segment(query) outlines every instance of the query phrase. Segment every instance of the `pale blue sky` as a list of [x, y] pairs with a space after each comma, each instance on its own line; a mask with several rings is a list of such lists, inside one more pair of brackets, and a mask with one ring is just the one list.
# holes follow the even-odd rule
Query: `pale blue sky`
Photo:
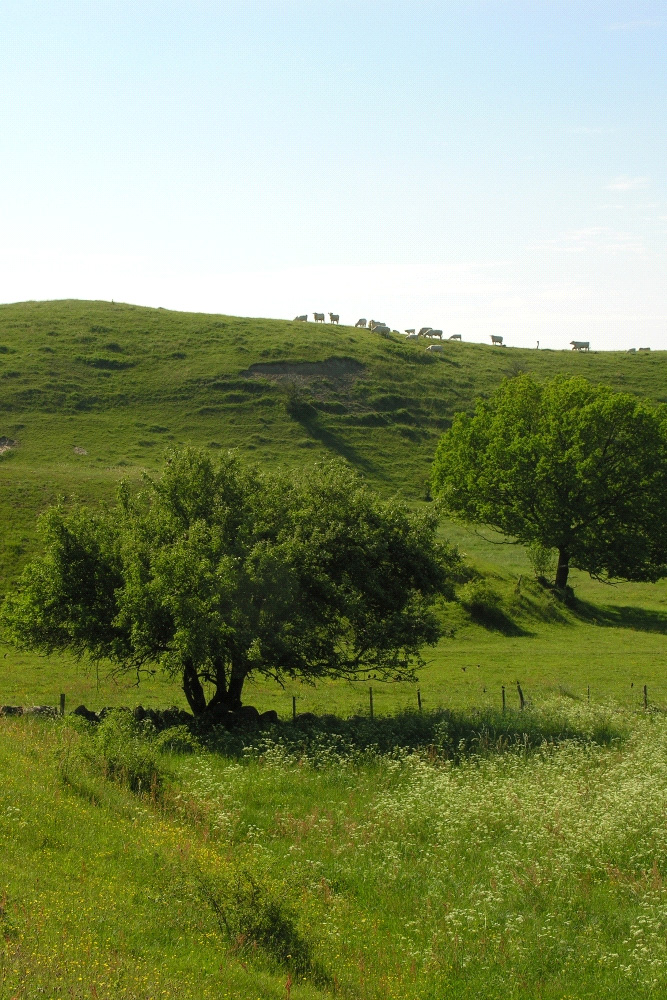
[[0, 9], [0, 302], [67, 297], [112, 299], [170, 308], [280, 317], [333, 310], [346, 322], [375, 317], [398, 329], [427, 324], [487, 343], [492, 332], [522, 346], [566, 347], [571, 339], [588, 339], [597, 348], [667, 347], [667, 2], [387, 2], [255, 0], [222, 3], [127, 0], [4, 0]]

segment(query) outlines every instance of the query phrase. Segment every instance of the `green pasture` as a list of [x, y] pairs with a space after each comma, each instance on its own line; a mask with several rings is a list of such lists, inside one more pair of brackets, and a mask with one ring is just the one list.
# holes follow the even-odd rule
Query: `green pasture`
[[[446, 631], [412, 683], [382, 683], [371, 675], [352, 683], [249, 683], [244, 701], [279, 713], [280, 724], [269, 731], [241, 733], [156, 732], [114, 712], [97, 728], [76, 719], [0, 718], [0, 998], [306, 1000], [336, 996], [354, 1000], [659, 1000], [667, 992], [665, 818], [667, 583], [607, 585], [573, 572], [574, 601], [566, 606], [536, 580], [525, 550], [492, 534], [443, 520], [440, 530], [466, 557], [456, 600], [438, 607]], [[169, 444], [235, 449], [258, 464], [302, 468], [324, 456], [342, 456], [384, 494], [400, 493], [416, 506], [428, 501], [428, 471], [438, 437], [458, 409], [470, 409], [502, 379], [526, 370], [544, 377], [573, 372], [659, 402], [667, 401], [664, 354], [533, 351], [445, 342], [442, 354], [428, 355], [423, 344], [349, 328], [152, 310], [114, 303], [65, 301], [0, 305], [0, 594], [14, 586], [21, 568], [38, 547], [35, 518], [60, 495], [109, 504], [120, 481], [156, 471]], [[104, 666], [2, 648], [0, 652], [0, 703], [68, 705], [186, 707], [177, 683], [159, 675], [110, 676]], [[338, 717], [312, 727], [290, 724], [294, 697], [298, 711]], [[518, 681], [528, 704], [519, 712]]]
[[0, 455], [0, 509], [3, 515], [3, 535], [0, 541], [0, 588], [5, 589], [34, 547], [35, 516], [61, 494], [108, 501], [120, 477], [136, 480], [142, 471], [158, 468], [167, 445], [188, 443], [211, 448], [237, 448], [246, 457], [263, 464], [294, 466], [311, 463], [324, 455], [342, 456], [385, 493], [399, 491], [409, 499], [422, 500], [428, 495], [428, 474], [438, 437], [458, 409], [472, 409], [475, 399], [492, 391], [501, 379], [525, 370], [545, 377], [574, 372], [660, 402], [666, 400], [663, 353], [539, 351], [445, 342], [442, 354], [427, 354], [425, 344], [348, 327], [173, 312], [102, 302], [62, 301], [0, 305], [0, 436], [17, 444]]
[[[428, 355], [423, 344], [346, 327], [172, 312], [104, 302], [61, 301], [0, 305], [0, 435], [16, 445], [0, 454], [0, 592], [8, 589], [36, 546], [35, 518], [59, 496], [75, 496], [90, 502], [112, 502], [118, 481], [158, 469], [168, 445], [190, 443], [214, 449], [233, 447], [260, 465], [306, 466], [326, 454], [344, 457], [384, 493], [398, 492], [418, 504], [427, 496], [428, 471], [438, 437], [458, 408], [472, 409], [477, 396], [490, 393], [500, 379], [526, 370], [546, 377], [575, 372], [657, 401], [666, 400], [663, 353], [540, 351], [445, 342], [443, 354]], [[523, 547], [502, 544], [490, 533], [474, 533], [459, 524], [443, 523], [442, 534], [454, 541], [499, 597], [498, 614], [471, 618], [458, 605], [441, 609], [450, 634], [426, 655], [417, 685], [377, 683], [371, 677], [354, 684], [251, 686], [246, 696], [261, 708], [275, 707], [283, 717], [291, 714], [293, 695], [300, 711], [368, 712], [368, 687], [373, 685], [375, 710], [380, 713], [416, 703], [418, 685], [425, 706], [499, 704], [503, 684], [509, 701], [515, 699], [518, 679], [527, 697], [561, 689], [580, 697], [637, 704], [645, 683], [654, 702], [667, 705], [662, 662], [666, 614], [667, 584], [604, 586], [576, 573], [573, 580], [579, 605], [564, 609], [536, 585]], [[0, 660], [0, 699], [6, 703], [56, 703], [61, 690], [72, 704], [183, 703], [177, 688], [158, 677], [112, 679], [104, 671], [60, 657], [44, 659], [4, 648]]]
[[[0, 834], [4, 846], [0, 856], [0, 991], [2, 996], [156, 1000], [160, 998], [358, 998], [362, 1000], [439, 1000], [443, 997], [500, 1000], [659, 1000], [667, 985], [667, 950], [664, 937], [667, 898], [661, 865], [667, 843], [664, 821], [667, 732], [664, 714], [585, 706], [561, 697], [528, 712], [483, 717], [474, 713], [436, 723], [428, 750], [400, 749], [416, 728], [407, 715], [397, 722], [394, 747], [383, 753], [287, 726], [228, 747], [202, 746], [182, 732], [163, 738], [112, 715], [99, 728], [56, 721], [0, 719]], [[471, 737], [464, 755], [450, 760], [456, 728]], [[508, 739], [483, 743], [484, 728], [502, 724]]]
[[[282, 718], [291, 718], [295, 696], [298, 712], [334, 713], [344, 716], [369, 713], [372, 686], [374, 712], [382, 715], [417, 706], [418, 689], [424, 708], [501, 706], [503, 684], [508, 708], [518, 706], [517, 680], [529, 702], [554, 693], [594, 703], [614, 702], [630, 707], [643, 705], [643, 685], [647, 686], [650, 703], [667, 709], [667, 674], [665, 670], [665, 635], [667, 631], [667, 580], [652, 584], [603, 584], [575, 571], [571, 577], [578, 602], [571, 608], [565, 607], [536, 582], [523, 546], [501, 544], [491, 531], [480, 533], [446, 522], [441, 533], [457, 543], [468, 564], [479, 572], [500, 599], [497, 615], [472, 617], [457, 603], [441, 605], [441, 613], [448, 631], [435, 648], [423, 650], [425, 666], [419, 670], [417, 683], [379, 681], [370, 675], [356, 682], [322, 681], [315, 686], [294, 682], [282, 687], [264, 679], [246, 684], [244, 699], [262, 711], [275, 708]], [[83, 703], [90, 708], [139, 704], [156, 707], [174, 704], [188, 707], [176, 683], [156, 674], [112, 676], [104, 664], [94, 665], [63, 656], [44, 657], [3, 646], [0, 661], [0, 691], [4, 704], [57, 704], [61, 690], [66, 695], [68, 709]]]

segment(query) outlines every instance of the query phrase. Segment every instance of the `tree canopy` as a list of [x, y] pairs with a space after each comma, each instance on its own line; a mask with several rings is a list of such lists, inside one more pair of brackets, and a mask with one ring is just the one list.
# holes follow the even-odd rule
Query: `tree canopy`
[[555, 585], [564, 588], [572, 565], [596, 577], [651, 581], [667, 575], [667, 420], [665, 410], [630, 395], [592, 384], [582, 377], [561, 377], [542, 383], [527, 374], [505, 381], [488, 400], [480, 400], [473, 415], [458, 414], [438, 445], [432, 472], [432, 488], [450, 514], [471, 522], [489, 525], [525, 544], [536, 543], [559, 551]]
[[[436, 518], [430, 513], [412, 515], [399, 500], [382, 500], [342, 463], [323, 464], [301, 476], [257, 471], [231, 453], [216, 461], [197, 449], [172, 452], [160, 479], [145, 477], [143, 488], [134, 494], [123, 484], [115, 507], [95, 509], [79, 504], [53, 507], [40, 519], [43, 553], [26, 567], [16, 592], [6, 598], [1, 615], [5, 631], [16, 645], [46, 653], [67, 649], [128, 671], [157, 666], [178, 679], [195, 714], [212, 707], [239, 708], [244, 680], [254, 672], [277, 678], [355, 677], [368, 670], [387, 678], [412, 677], [423, 644], [436, 643], [441, 630], [431, 604], [445, 590], [458, 558], [455, 551], [435, 541]], [[207, 705], [206, 686], [213, 692]]]

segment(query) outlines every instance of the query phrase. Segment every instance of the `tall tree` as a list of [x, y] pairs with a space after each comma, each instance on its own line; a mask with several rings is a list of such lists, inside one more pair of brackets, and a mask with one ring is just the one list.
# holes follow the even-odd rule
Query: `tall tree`
[[[44, 552], [26, 568], [16, 593], [7, 597], [1, 614], [5, 629], [16, 644], [48, 653], [61, 648], [113, 663], [119, 670], [135, 670], [154, 663], [179, 679], [192, 710], [198, 715], [210, 707], [239, 708], [245, 679], [254, 672], [280, 679], [291, 677], [356, 676], [368, 669], [387, 677], [411, 677], [423, 644], [436, 642], [441, 630], [430, 605], [447, 588], [449, 572], [457, 565], [457, 553], [435, 541], [435, 519], [431, 514], [413, 515], [397, 500], [383, 501], [340, 463], [318, 466], [303, 477], [258, 472], [230, 453], [215, 464], [206, 454], [190, 449], [172, 454], [160, 479], [145, 479], [144, 488], [134, 495], [124, 485], [115, 508], [95, 511], [82, 506], [53, 508], [41, 521]], [[212, 685], [212, 696], [207, 706], [205, 684]]]
[[450, 514], [471, 522], [489, 525], [524, 543], [536, 542], [559, 551], [555, 586], [565, 588], [571, 565], [598, 577], [651, 581], [667, 574], [667, 421], [665, 409], [578, 377], [560, 377], [544, 383], [525, 375], [504, 382], [489, 400], [480, 400], [473, 415], [459, 414], [438, 445], [432, 472], [432, 488]]

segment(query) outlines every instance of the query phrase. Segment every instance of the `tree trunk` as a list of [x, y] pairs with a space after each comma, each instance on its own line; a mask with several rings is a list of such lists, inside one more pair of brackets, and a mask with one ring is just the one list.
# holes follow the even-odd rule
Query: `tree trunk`
[[189, 705], [194, 715], [200, 715], [206, 710], [206, 700], [204, 692], [195, 667], [189, 659], [183, 663], [183, 690]]
[[223, 664], [217, 664], [215, 674], [216, 690], [209, 704], [209, 708], [220, 706], [230, 711], [235, 711], [241, 707], [241, 693], [247, 671], [237, 666], [232, 666], [230, 678], [227, 685], [226, 672]]
[[560, 589], [564, 589], [567, 584], [569, 569], [569, 552], [564, 548], [559, 548], [558, 553], [558, 562], [555, 581], [555, 586]]
[[246, 675], [244, 671], [243, 672], [237, 668], [232, 668], [227, 694], [228, 704], [232, 711], [239, 709], [242, 705], [241, 698], [241, 694]]

